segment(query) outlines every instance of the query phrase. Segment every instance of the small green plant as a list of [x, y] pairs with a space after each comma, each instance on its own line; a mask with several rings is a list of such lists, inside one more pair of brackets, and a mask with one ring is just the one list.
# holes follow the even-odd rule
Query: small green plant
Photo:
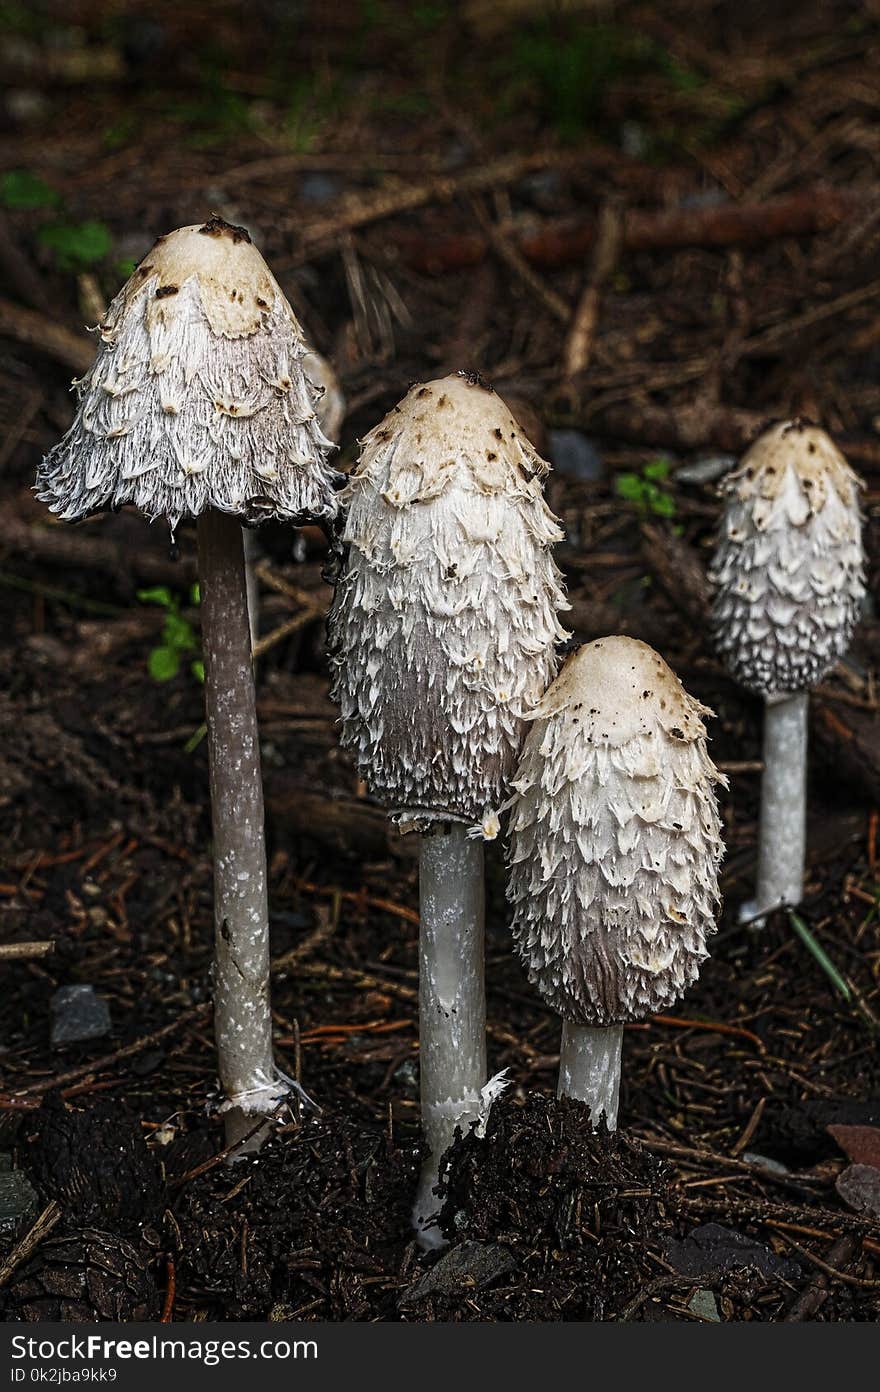
[[672, 462], [662, 455], [644, 464], [641, 473], [629, 472], [618, 474], [615, 479], [615, 491], [619, 497], [634, 503], [640, 512], [666, 518], [674, 518], [676, 510], [675, 498], [666, 485], [668, 481]]
[[25, 169], [7, 171], [0, 179], [0, 204], [11, 210], [28, 210], [53, 207], [60, 201], [58, 193], [37, 176]]
[[25, 168], [8, 172], [0, 177], [0, 204], [10, 210], [27, 211], [56, 209], [55, 220], [41, 224], [36, 233], [37, 242], [51, 253], [60, 270], [79, 272], [94, 268], [106, 259], [112, 248], [112, 236], [104, 222], [92, 220], [76, 223], [64, 217], [61, 196], [40, 178]]
[[[189, 669], [198, 682], [204, 683], [204, 665], [200, 657], [189, 657], [199, 651], [199, 640], [190, 622], [181, 612], [179, 599], [168, 587], [161, 586], [137, 591], [137, 597], [141, 602], [155, 604], [164, 610], [165, 618], [161, 642], [149, 652], [148, 669], [151, 677], [157, 682], [167, 682], [176, 676], [184, 659], [189, 658]], [[200, 599], [199, 588], [197, 584], [191, 588], [189, 599], [192, 604], [198, 604]]]
[[93, 268], [107, 257], [112, 247], [112, 238], [108, 228], [101, 222], [91, 220], [80, 223], [59, 222], [42, 227], [38, 235], [41, 245], [51, 251], [60, 269], [77, 272]]

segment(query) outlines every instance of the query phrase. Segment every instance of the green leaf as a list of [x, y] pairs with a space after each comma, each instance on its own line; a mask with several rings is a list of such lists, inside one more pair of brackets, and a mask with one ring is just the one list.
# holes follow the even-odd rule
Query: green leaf
[[615, 479], [615, 490], [618, 496], [626, 500], [636, 502], [640, 504], [644, 503], [646, 486], [642, 479], [636, 473], [623, 473], [617, 475]]
[[207, 725], [203, 722], [194, 732], [184, 745], [184, 752], [188, 754], [192, 754], [202, 741], [207, 736]]
[[174, 604], [174, 598], [172, 592], [168, 587], [160, 586], [149, 588], [141, 589], [136, 592], [138, 599], [145, 603], [155, 603], [166, 609], [172, 608]]
[[799, 915], [790, 909], [789, 918], [792, 927], [797, 935], [813, 956], [817, 963], [826, 974], [836, 989], [845, 1001], [850, 1001], [852, 993], [848, 984], [838, 969], [828, 956], [813, 934]]
[[646, 489], [646, 502], [651, 512], [658, 516], [669, 518], [675, 516], [676, 506], [674, 498], [669, 494], [659, 489], [654, 484], [647, 484]]
[[176, 648], [162, 645], [152, 650], [148, 660], [148, 667], [151, 677], [158, 682], [164, 682], [173, 678], [179, 670], [180, 662], [180, 657]]
[[55, 206], [59, 201], [59, 195], [41, 179], [26, 170], [16, 170], [5, 173], [0, 180], [0, 202], [9, 209], [24, 210]]
[[669, 476], [671, 468], [671, 461], [667, 458], [663, 456], [659, 456], [643, 466], [643, 474], [644, 478], [652, 481], [665, 481]]
[[196, 680], [203, 684], [205, 680], [205, 668], [202, 660], [198, 659], [191, 662], [191, 671]]
[[200, 584], [197, 582], [192, 585], [190, 592], [190, 602], [194, 605], [200, 604]]
[[91, 267], [106, 259], [112, 247], [112, 238], [105, 224], [91, 220], [78, 224], [56, 223], [42, 228], [39, 233], [39, 239], [42, 245], [51, 251], [62, 269], [76, 271]]
[[164, 644], [180, 651], [187, 651], [193, 649], [196, 645], [196, 640], [191, 626], [186, 619], [179, 615], [175, 610], [171, 610], [166, 615], [163, 637]]

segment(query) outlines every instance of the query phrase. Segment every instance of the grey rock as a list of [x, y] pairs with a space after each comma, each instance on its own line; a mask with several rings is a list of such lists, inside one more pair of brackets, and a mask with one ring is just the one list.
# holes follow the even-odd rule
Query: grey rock
[[54, 994], [51, 1001], [52, 1023], [50, 1040], [53, 1048], [106, 1036], [111, 1031], [111, 1019], [108, 1004], [97, 995], [93, 986], [85, 984], [76, 984], [59, 988]]
[[605, 466], [593, 442], [579, 431], [571, 429], [561, 429], [549, 431], [549, 453], [555, 470], [563, 476], [588, 481], [601, 480], [605, 474]]
[[666, 1258], [677, 1273], [687, 1277], [700, 1277], [725, 1273], [734, 1269], [751, 1268], [765, 1276], [795, 1279], [801, 1274], [798, 1264], [778, 1257], [761, 1243], [738, 1232], [713, 1222], [696, 1228], [682, 1241], [672, 1240], [667, 1245]]
[[403, 1295], [399, 1303], [402, 1307], [414, 1304], [429, 1297], [458, 1298], [471, 1291], [484, 1289], [505, 1274], [516, 1268], [516, 1262], [510, 1251], [500, 1245], [475, 1242], [465, 1242], [460, 1245], [449, 1249], [429, 1271]]
[[38, 1201], [37, 1193], [23, 1172], [19, 1170], [0, 1171], [0, 1237], [14, 1238], [21, 1224], [30, 1216], [35, 1213]]
[[318, 171], [310, 171], [303, 174], [300, 180], [299, 191], [303, 200], [315, 204], [325, 203], [337, 197], [342, 191], [343, 185], [339, 178], [329, 173]]
[[675, 471], [674, 477], [676, 481], [691, 484], [699, 484], [715, 482], [734, 468], [737, 461], [734, 455], [722, 454], [702, 458], [682, 466]]
[[716, 1300], [712, 1291], [705, 1289], [696, 1290], [688, 1303], [687, 1308], [693, 1313], [701, 1318], [715, 1322], [720, 1322], [720, 1317]]
[[870, 1165], [860, 1164], [852, 1164], [842, 1171], [836, 1181], [835, 1187], [839, 1195], [849, 1208], [859, 1213], [864, 1213], [874, 1218], [880, 1218], [880, 1169]]

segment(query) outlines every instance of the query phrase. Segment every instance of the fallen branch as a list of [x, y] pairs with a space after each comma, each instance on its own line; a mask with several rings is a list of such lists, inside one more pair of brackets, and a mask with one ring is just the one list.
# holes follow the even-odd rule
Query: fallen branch
[[[624, 250], [672, 249], [693, 246], [719, 247], [754, 245], [784, 237], [807, 235], [837, 227], [880, 197], [878, 189], [848, 190], [820, 184], [809, 189], [756, 204], [723, 203], [719, 205], [646, 210], [630, 208], [623, 219], [621, 239]], [[533, 264], [552, 267], [579, 262], [592, 250], [599, 232], [596, 218], [552, 221], [533, 231], [516, 225], [502, 229], [524, 258]], [[487, 236], [476, 232], [439, 236], [401, 230], [393, 236], [393, 243], [402, 259], [412, 268], [429, 274], [478, 264], [489, 251]]]
[[52, 1230], [62, 1216], [62, 1210], [56, 1201], [52, 1200], [40, 1214], [32, 1226], [7, 1256], [0, 1267], [0, 1287], [5, 1285], [18, 1266], [28, 1259], [40, 1243]]
[[45, 956], [53, 952], [55, 947], [54, 940], [15, 943], [0, 945], [0, 961], [23, 960]]
[[610, 200], [600, 209], [597, 238], [591, 268], [572, 321], [564, 351], [564, 376], [571, 379], [587, 369], [591, 357], [597, 328], [601, 291], [614, 272], [620, 253], [625, 214], [616, 202]]
[[94, 348], [85, 337], [81, 337], [37, 311], [25, 308], [5, 299], [0, 299], [0, 336], [10, 338], [22, 345], [36, 350], [54, 359], [78, 375], [85, 373], [90, 367], [94, 359]]
[[[505, 156], [457, 174], [442, 175], [420, 182], [400, 182], [367, 194], [355, 193], [343, 198], [335, 210], [322, 219], [318, 219], [302, 228], [303, 247], [308, 254], [314, 254], [315, 244], [331, 241], [342, 233], [430, 204], [448, 202], [456, 198], [514, 182], [535, 170], [574, 165], [587, 160], [584, 151], [544, 151]], [[483, 254], [488, 248], [488, 239], [483, 239]]]
[[[617, 402], [601, 409], [590, 420], [592, 429], [627, 442], [682, 452], [703, 448], [738, 454], [743, 452], [772, 421], [780, 418], [783, 412], [765, 413], [714, 403], [704, 398], [684, 405], [658, 406], [646, 398], [630, 398], [625, 402]], [[880, 439], [835, 432], [835, 439], [849, 460], [861, 466], [880, 468]]]

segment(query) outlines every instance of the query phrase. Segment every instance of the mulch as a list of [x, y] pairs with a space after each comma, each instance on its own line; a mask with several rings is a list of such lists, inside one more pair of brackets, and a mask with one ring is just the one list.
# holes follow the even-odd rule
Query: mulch
[[[843, 1127], [880, 1128], [878, 850], [880, 750], [876, 689], [880, 626], [869, 612], [847, 657], [812, 698], [809, 875], [802, 919], [838, 969], [835, 984], [781, 914], [757, 934], [736, 923], [754, 874], [761, 707], [734, 686], [706, 646], [704, 570], [717, 513], [716, 458], [740, 450], [766, 420], [802, 412], [830, 427], [865, 478], [866, 542], [875, 555], [880, 482], [875, 81], [880, 22], [817, 0], [775, 17], [763, 6], [710, 7], [697, 31], [689, 5], [619, 5], [615, 22], [669, 61], [610, 70], [574, 141], [531, 68], [502, 121], [493, 103], [511, 65], [479, 84], [480, 65], [514, 53], [513, 39], [474, 27], [464, 47], [440, 20], [431, 51], [447, 53], [448, 84], [432, 87], [413, 58], [425, 44], [410, 28], [362, 32], [353, 5], [305, 23], [296, 41], [316, 69], [340, 72], [345, 104], [325, 103], [307, 150], [229, 122], [215, 143], [203, 108], [185, 118], [201, 138], [183, 140], [175, 103], [196, 82], [192, 55], [207, 7], [181, 2], [154, 7], [165, 32], [161, 79], [134, 54], [125, 80], [97, 87], [45, 80], [50, 113], [63, 101], [64, 129], [0, 127], [0, 170], [27, 167], [56, 188], [73, 218], [102, 220], [134, 256], [159, 232], [214, 210], [259, 228], [265, 252], [320, 348], [335, 359], [349, 404], [341, 458], [416, 379], [479, 366], [548, 450], [562, 428], [587, 432], [603, 463], [598, 478], [556, 469], [547, 493], [568, 534], [558, 553], [569, 587], [574, 642], [617, 631], [647, 639], [710, 708], [713, 757], [726, 770], [724, 907], [710, 962], [676, 1013], [626, 1028], [619, 1134], [593, 1134], [581, 1107], [554, 1099], [559, 1024], [532, 994], [509, 947], [500, 853], [488, 857], [489, 1062], [512, 1080], [483, 1137], [463, 1136], [454, 1148], [442, 1220], [452, 1243], [441, 1256], [419, 1254], [409, 1234], [409, 1202], [418, 1169], [417, 890], [413, 849], [369, 802], [337, 746], [323, 647], [324, 539], [263, 529], [262, 634], [275, 635], [257, 669], [268, 812], [276, 1048], [322, 1110], [289, 1117], [256, 1159], [224, 1163], [210, 1020], [211, 867], [201, 688], [187, 669], [160, 686], [146, 672], [163, 619], [136, 591], [168, 584], [193, 627], [194, 537], [182, 527], [174, 557], [166, 534], [128, 514], [53, 527], [30, 491], [36, 460], [71, 418], [67, 391], [89, 284], [51, 260], [38, 235], [41, 212], [9, 208], [0, 215], [0, 904], [2, 943], [51, 941], [49, 955], [5, 962], [0, 1008], [0, 1148], [34, 1183], [38, 1207], [0, 1246], [0, 1309], [5, 1319], [876, 1320], [880, 1314], [880, 1218], [845, 1201]], [[50, 998], [68, 982], [89, 982], [110, 1005], [112, 1034], [87, 1044], [49, 1049]], [[281, 108], [253, 36], [239, 34], [231, 7], [209, 7], [218, 43], [237, 41], [227, 87], [264, 121]], [[670, 460], [659, 514], [632, 483], [660, 453]], [[304, 590], [315, 603], [308, 623], [282, 633]], [[104, 137], [136, 103], [141, 118], [118, 144]], [[108, 264], [93, 277], [105, 299], [119, 278]]]

